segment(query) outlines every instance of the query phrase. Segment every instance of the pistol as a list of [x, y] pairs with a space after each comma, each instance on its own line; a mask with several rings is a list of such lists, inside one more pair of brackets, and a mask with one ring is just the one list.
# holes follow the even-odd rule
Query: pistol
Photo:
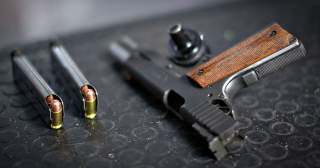
[[[109, 48], [111, 53], [114, 58], [129, 75], [131, 79], [136, 81], [149, 91], [155, 97], [162, 101], [164, 106], [186, 122], [208, 141], [208, 146], [217, 160], [220, 160], [228, 154], [228, 150], [227, 145], [231, 142], [243, 139], [239, 133], [239, 123], [236, 119], [236, 114], [232, 107], [232, 99], [240, 89], [244, 88], [258, 81], [267, 75], [293, 62], [306, 55], [306, 51], [302, 43], [295, 37], [282, 28], [280, 25], [275, 23], [217, 55], [212, 57], [207, 61], [192, 68], [183, 75], [179, 75], [170, 69], [158, 65], [152, 61], [152, 57], [149, 52], [139, 48], [137, 44], [127, 38], [111, 43]], [[199, 58], [199, 54], [189, 54], [184, 59], [182, 56], [180, 61], [189, 57], [193, 60]], [[192, 49], [191, 53], [197, 51], [205, 51], [199, 47], [198, 49]]]

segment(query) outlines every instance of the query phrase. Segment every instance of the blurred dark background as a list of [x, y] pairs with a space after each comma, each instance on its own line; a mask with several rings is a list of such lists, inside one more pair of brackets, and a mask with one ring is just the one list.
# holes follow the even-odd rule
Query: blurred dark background
[[9, 0], [0, 2], [0, 48], [9, 45], [19, 43], [25, 43], [47, 38], [58, 35], [62, 35], [90, 30], [104, 26], [108, 26], [125, 22], [131, 21], [168, 14], [199, 7], [210, 5], [225, 3], [237, 0], [178, 0], [174, 1], [170, 0], [163, 0], [159, 1], [155, 0], [137, 0], [133, 1], [119, 0], [107, 0], [103, 1], [99, 0], [93, 0], [87, 1], [81, 0], [77, 1], [71, 0], [57, 0], [53, 1], [33, 0]]

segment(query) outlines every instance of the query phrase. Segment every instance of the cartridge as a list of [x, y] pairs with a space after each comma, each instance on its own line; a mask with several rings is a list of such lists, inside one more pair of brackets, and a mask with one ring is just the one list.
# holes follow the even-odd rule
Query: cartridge
[[22, 54], [20, 50], [16, 50], [11, 53], [14, 80], [16, 84], [22, 91], [26, 97], [40, 114], [43, 120], [53, 129], [60, 129], [63, 125], [64, 111], [64, 107], [62, 99], [55, 93], [42, 77], [31, 64], [26, 58], [26, 56]]
[[97, 111], [98, 101], [98, 94], [94, 86], [90, 84], [71, 57], [70, 55], [63, 46], [63, 45], [57, 42], [52, 42], [50, 45], [51, 49], [51, 53], [53, 68], [55, 71], [60, 72], [56, 75], [61, 79], [60, 81], [68, 83], [68, 86], [69, 94], [72, 98], [75, 97], [74, 102], [77, 107], [81, 107], [84, 112], [84, 117], [90, 119], [94, 119], [96, 115]]

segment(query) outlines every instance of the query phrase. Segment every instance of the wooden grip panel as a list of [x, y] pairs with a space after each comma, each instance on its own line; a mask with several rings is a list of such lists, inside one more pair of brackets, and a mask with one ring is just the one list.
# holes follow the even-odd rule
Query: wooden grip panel
[[274, 53], [288, 46], [290, 42], [294, 37], [280, 26], [280, 25], [276, 23], [272, 25], [257, 33], [252, 36], [219, 54], [208, 61], [191, 70], [186, 75], [203, 88], [215, 83], [251, 65], [264, 58], [269, 56]]

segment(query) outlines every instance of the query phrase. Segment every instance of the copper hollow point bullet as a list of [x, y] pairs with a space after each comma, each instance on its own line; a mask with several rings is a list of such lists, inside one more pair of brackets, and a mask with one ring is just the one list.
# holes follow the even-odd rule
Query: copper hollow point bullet
[[49, 95], [46, 99], [46, 101], [50, 109], [51, 113], [51, 128], [56, 129], [58, 129], [62, 127], [63, 123], [63, 106], [61, 102], [55, 98], [54, 97], [53, 95]]
[[81, 86], [81, 92], [84, 98], [85, 104], [85, 117], [91, 119], [95, 118], [97, 110], [97, 97], [96, 93], [93, 89], [86, 85], [85, 84], [82, 88]]

